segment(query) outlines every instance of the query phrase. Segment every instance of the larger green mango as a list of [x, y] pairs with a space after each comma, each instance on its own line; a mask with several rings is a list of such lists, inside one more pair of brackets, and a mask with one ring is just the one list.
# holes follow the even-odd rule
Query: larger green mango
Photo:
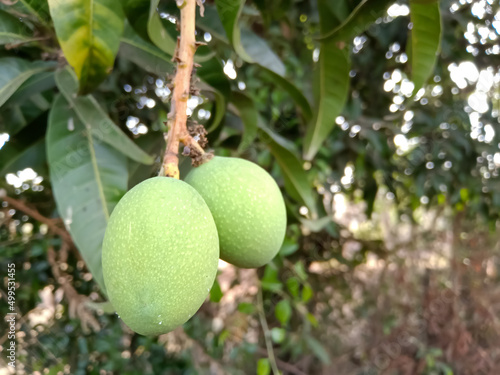
[[268, 263], [278, 252], [283, 242], [286, 229], [286, 210], [283, 198], [279, 188], [273, 178], [261, 167], [251, 162], [242, 159], [226, 157], [217, 157], [191, 170], [184, 180], [196, 189], [204, 199], [211, 211], [219, 233], [221, 259], [243, 268], [256, 268]]
[[156, 335], [168, 332], [185, 323], [199, 308], [208, 294], [216, 276], [219, 254], [219, 242], [216, 227], [210, 211], [203, 199], [193, 188], [184, 182], [166, 177], [155, 177], [142, 182], [126, 193], [116, 206], [109, 220], [104, 239], [102, 254], [103, 276], [109, 299], [119, 316], [133, 331], [145, 335]]

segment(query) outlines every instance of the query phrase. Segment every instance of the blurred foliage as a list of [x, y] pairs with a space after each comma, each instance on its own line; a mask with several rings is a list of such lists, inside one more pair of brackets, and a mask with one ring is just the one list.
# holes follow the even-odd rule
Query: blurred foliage
[[[170, 96], [170, 80], [179, 12], [174, 1], [99, 0], [100, 17], [67, 18], [69, 2], [21, 0], [0, 2], [0, 186], [3, 200], [0, 216], [0, 268], [16, 263], [19, 373], [78, 374], [270, 374], [276, 365], [284, 374], [495, 374], [500, 365], [498, 350], [498, 239], [493, 238], [500, 230], [500, 73], [499, 68], [500, 5], [491, 0], [425, 2], [372, 0], [262, 1], [204, 1], [205, 17], [197, 17], [197, 39], [208, 43], [196, 52], [199, 95], [189, 98], [190, 122], [204, 124], [216, 154], [244, 157], [266, 168], [278, 180], [287, 204], [289, 226], [283, 247], [273, 262], [259, 270], [238, 270], [223, 264], [209, 299], [189, 322], [172, 333], [153, 338], [133, 334], [115, 314], [106, 312], [105, 296], [100, 286], [100, 245], [109, 213], [127, 189], [158, 173]], [[93, 46], [81, 33], [84, 27], [100, 42]], [[4, 279], [0, 312], [7, 313]], [[190, 167], [189, 160], [181, 161], [181, 178]], [[72, 4], [86, 10], [90, 2], [76, 1]], [[94, 48], [100, 57], [92, 60], [87, 53]]]

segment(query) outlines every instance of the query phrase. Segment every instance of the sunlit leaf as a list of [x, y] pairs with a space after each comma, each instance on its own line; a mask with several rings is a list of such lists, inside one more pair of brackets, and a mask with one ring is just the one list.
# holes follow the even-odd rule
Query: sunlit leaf
[[74, 69], [80, 83], [79, 93], [83, 94], [91, 91], [99, 85], [107, 76], [112, 69], [119, 46], [124, 24], [124, 14], [119, 0], [49, 0], [50, 12], [59, 42], [67, 60]]
[[[308, 127], [304, 143], [304, 158], [307, 160], [312, 160], [327, 137], [335, 125], [335, 120], [340, 114], [347, 100], [350, 80], [349, 76], [350, 66], [349, 51], [334, 40], [321, 41], [319, 60], [316, 69], [318, 90], [315, 117]], [[322, 29], [327, 27], [331, 23], [330, 14], [321, 10], [320, 19]], [[325, 17], [329, 19], [324, 20]]]
[[258, 360], [257, 365], [257, 375], [268, 375], [271, 373], [271, 369], [269, 360], [266, 358], [262, 358]]
[[64, 96], [59, 95], [54, 102], [49, 118], [46, 142], [51, 181], [52, 186], [59, 213], [63, 220], [88, 267], [102, 291], [105, 291], [102, 273], [101, 258], [101, 248], [105, 230], [110, 214], [115, 206], [126, 191], [128, 178], [126, 157], [94, 134], [91, 124], [82, 122], [73, 105], [65, 100]]
[[410, 2], [410, 15], [413, 26], [411, 32], [411, 45], [406, 49], [411, 49], [411, 78], [415, 86], [414, 94], [422, 87], [433, 72], [440, 46], [441, 32], [441, 19], [439, 5], [439, 1], [421, 1], [415, 0]]
[[103, 141], [130, 158], [144, 164], [152, 164], [154, 159], [140, 148], [110, 119], [106, 113], [91, 95], [76, 97], [77, 82], [72, 72], [68, 68], [56, 71], [56, 82], [59, 88], [66, 99], [69, 102], [81, 121], [88, 127], [94, 137], [98, 137]]
[[323, 364], [327, 365], [331, 362], [328, 354], [322, 344], [311, 336], [306, 336], [306, 342], [308, 346], [312, 352]]

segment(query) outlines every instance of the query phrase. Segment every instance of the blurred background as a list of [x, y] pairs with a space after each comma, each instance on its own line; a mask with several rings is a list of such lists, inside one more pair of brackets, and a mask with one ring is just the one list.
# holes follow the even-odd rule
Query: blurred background
[[[500, 4], [493, 0], [469, 0], [430, 2], [354, 1], [249, 0], [234, 14], [241, 2], [205, 1], [205, 18], [197, 18], [197, 39], [208, 44], [198, 49], [197, 90], [188, 101], [191, 126], [200, 123], [208, 130], [209, 146], [218, 155], [237, 156], [254, 161], [272, 173], [282, 189], [288, 212], [287, 236], [278, 256], [267, 266], [254, 270], [240, 269], [221, 261], [217, 280], [201, 310], [181, 328], [159, 337], [144, 337], [129, 330], [108, 305], [99, 286], [100, 245], [106, 220], [101, 211], [111, 210], [127, 189], [159, 172], [171, 92], [172, 48], [179, 12], [174, 1], [123, 2], [124, 28], [116, 58], [102, 79], [87, 82], [79, 75], [81, 97], [76, 98], [78, 83], [67, 66], [68, 56], [52, 2], [1, 0], [0, 5], [0, 219], [1, 318], [10, 312], [7, 295], [8, 264], [15, 263], [17, 371], [7, 366], [7, 323], [2, 319], [0, 374], [269, 374], [278, 369], [283, 374], [360, 374], [493, 375], [500, 374], [500, 123]], [[241, 41], [230, 32], [234, 20], [241, 28]], [[189, 160], [181, 161], [181, 179], [189, 168]], [[417, 74], [418, 63], [428, 68], [423, 78]], [[95, 198], [104, 190], [106, 202]]]

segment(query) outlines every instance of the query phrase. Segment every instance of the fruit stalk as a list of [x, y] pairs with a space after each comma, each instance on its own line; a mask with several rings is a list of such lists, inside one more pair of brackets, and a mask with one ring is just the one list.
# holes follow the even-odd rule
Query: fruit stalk
[[170, 113], [169, 112], [167, 124], [169, 130], [165, 137], [167, 145], [163, 161], [163, 168], [164, 174], [168, 177], [179, 179], [178, 156], [179, 146], [180, 142], [191, 149], [196, 150], [198, 154], [204, 154], [203, 148], [198, 143], [189, 133], [187, 129], [187, 104], [190, 94], [191, 78], [193, 67], [193, 58], [198, 45], [195, 39], [195, 30], [196, 0], [184, 0], [180, 8], [181, 17], [180, 22], [180, 37], [178, 38], [176, 52], [173, 59], [177, 64], [177, 68], [173, 83], [173, 90]]

